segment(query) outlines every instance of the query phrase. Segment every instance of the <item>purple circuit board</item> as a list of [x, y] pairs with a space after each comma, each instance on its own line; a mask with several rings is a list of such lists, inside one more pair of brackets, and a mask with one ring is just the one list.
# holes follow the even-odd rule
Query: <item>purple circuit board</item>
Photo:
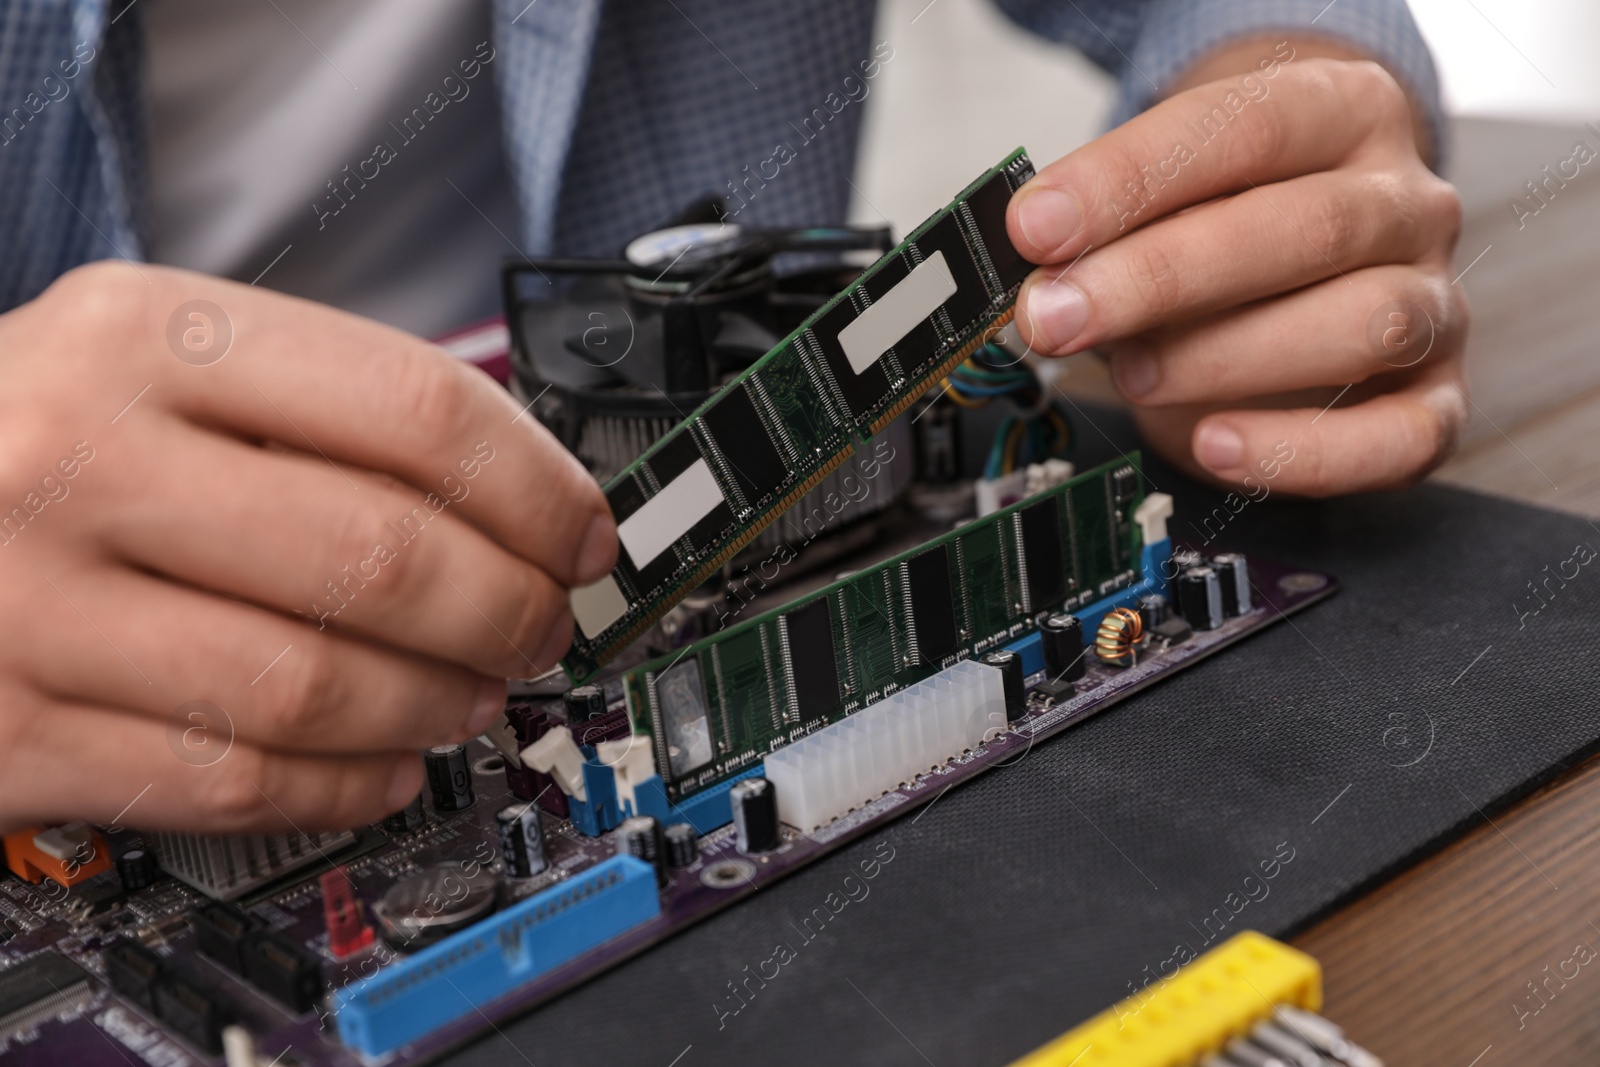
[[[693, 866], [672, 872], [658, 916], [500, 998], [375, 1061], [342, 1046], [329, 1009], [296, 1017], [196, 950], [187, 916], [207, 898], [171, 878], [131, 895], [113, 910], [84, 922], [58, 888], [0, 876], [0, 919], [16, 934], [0, 946], [0, 969], [51, 947], [102, 980], [78, 1002], [0, 1038], [0, 1063], [22, 1067], [129, 1067], [223, 1067], [224, 1058], [203, 1053], [105, 986], [101, 949], [118, 938], [133, 937], [206, 977], [237, 1006], [240, 1023], [256, 1035], [258, 1055], [283, 1067], [357, 1067], [377, 1063], [402, 1067], [433, 1063], [513, 1017], [519, 1016], [839, 847], [934, 800], [948, 790], [1170, 675], [1335, 592], [1333, 578], [1255, 558], [1250, 561], [1256, 608], [1120, 670], [1095, 663], [1066, 703], [1052, 704], [1032, 688], [1044, 680], [1042, 672], [1029, 678], [1029, 712], [1004, 734], [804, 837], [786, 826], [781, 848], [752, 858], [736, 852], [731, 825], [699, 839], [700, 856]], [[331, 858], [345, 867], [368, 910], [394, 881], [438, 861], [475, 859], [491, 870], [501, 870], [494, 813], [511, 801], [499, 755], [480, 739], [469, 747], [477, 803], [465, 812], [442, 815], [429, 810], [423, 827], [401, 835], [366, 831], [358, 844]], [[297, 873], [292, 884], [243, 899], [248, 912], [319, 953], [330, 988], [369, 976], [396, 954], [381, 943], [342, 962], [329, 954], [315, 867]], [[507, 905], [573, 876], [614, 854], [612, 835], [586, 838], [565, 821], [546, 816], [550, 868], [535, 878], [505, 880]]]

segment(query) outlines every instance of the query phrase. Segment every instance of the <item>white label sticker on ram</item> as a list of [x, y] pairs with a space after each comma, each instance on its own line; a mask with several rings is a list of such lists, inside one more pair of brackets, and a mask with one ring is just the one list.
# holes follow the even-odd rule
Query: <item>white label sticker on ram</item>
[[924, 321], [958, 290], [942, 251], [935, 251], [931, 257], [918, 266], [839, 333], [839, 342], [852, 369], [858, 376], [874, 364], [912, 329]]
[[644, 569], [725, 499], [705, 459], [699, 459], [669, 483], [637, 511], [617, 526], [619, 539], [636, 569]]

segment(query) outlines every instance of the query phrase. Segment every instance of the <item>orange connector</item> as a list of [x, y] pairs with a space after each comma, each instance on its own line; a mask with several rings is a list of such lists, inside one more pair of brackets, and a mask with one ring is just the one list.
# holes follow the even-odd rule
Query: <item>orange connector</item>
[[70, 887], [110, 868], [112, 863], [109, 847], [102, 835], [84, 823], [73, 823], [65, 826], [33, 828], [6, 835], [4, 839], [5, 861], [11, 872], [28, 882], [37, 884], [47, 877], [65, 887]]

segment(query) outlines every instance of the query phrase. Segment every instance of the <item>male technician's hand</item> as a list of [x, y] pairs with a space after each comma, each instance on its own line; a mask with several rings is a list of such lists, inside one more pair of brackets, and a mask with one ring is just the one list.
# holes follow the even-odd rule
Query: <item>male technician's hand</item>
[[0, 317], [0, 831], [75, 818], [205, 832], [335, 828], [370, 821], [405, 804], [421, 787], [420, 748], [478, 734], [504, 706], [504, 680], [550, 667], [569, 645], [572, 625], [565, 590], [603, 575], [615, 561], [615, 527], [599, 489], [579, 464], [487, 377], [403, 332], [297, 299], [177, 270], [108, 263], [73, 270], [34, 301]]
[[[1108, 345], [1113, 376], [1151, 446], [1183, 468], [1227, 485], [1271, 469], [1274, 489], [1315, 496], [1401, 486], [1421, 478], [1448, 454], [1467, 415], [1461, 356], [1469, 310], [1449, 267], [1462, 213], [1456, 192], [1426, 168], [1409, 99], [1392, 77], [1374, 63], [1312, 57], [1313, 43], [1236, 45], [1191, 71], [1186, 87], [1122, 126], [1045, 168], [1013, 198], [1008, 219], [1011, 238], [1026, 257], [1040, 264], [1018, 298], [1021, 334], [1038, 351], [1059, 356]], [[1293, 461], [1280, 464], [1279, 442], [1288, 442]]]

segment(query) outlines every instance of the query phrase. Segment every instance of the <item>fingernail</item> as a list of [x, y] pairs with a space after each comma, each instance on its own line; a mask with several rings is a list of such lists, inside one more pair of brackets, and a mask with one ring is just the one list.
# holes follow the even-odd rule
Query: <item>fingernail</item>
[[571, 646], [574, 620], [570, 609], [565, 609], [535, 659], [536, 665], [542, 670], [555, 665]]
[[1194, 448], [1197, 460], [1205, 467], [1216, 473], [1224, 473], [1237, 469], [1241, 462], [1243, 453], [1243, 441], [1238, 433], [1224, 425], [1206, 424], [1197, 431]]
[[504, 711], [508, 693], [507, 682], [503, 679], [485, 678], [480, 684], [468, 722], [468, 728], [473, 735], [484, 733]]
[[1053, 253], [1077, 232], [1082, 220], [1082, 209], [1076, 197], [1064, 191], [1050, 187], [1042, 187], [1024, 194], [1017, 209], [1017, 219], [1025, 239], [1040, 253]]
[[385, 799], [385, 812], [398, 811], [410, 803], [420, 793], [423, 777], [423, 768], [420, 760], [413, 757], [405, 760], [396, 768]]
[[1083, 331], [1088, 315], [1087, 300], [1081, 290], [1071, 283], [1057, 280], [1037, 283], [1029, 288], [1025, 306], [1025, 312], [1033, 337], [1033, 346], [1043, 352], [1060, 354]]
[[1155, 355], [1144, 349], [1135, 347], [1115, 353], [1112, 363], [1112, 373], [1119, 390], [1130, 399], [1140, 398], [1153, 391], [1159, 381], [1159, 369]]
[[600, 579], [610, 571], [616, 562], [617, 540], [615, 522], [608, 511], [597, 514], [591, 521], [584, 536], [578, 555], [576, 577], [579, 584], [587, 584]]

